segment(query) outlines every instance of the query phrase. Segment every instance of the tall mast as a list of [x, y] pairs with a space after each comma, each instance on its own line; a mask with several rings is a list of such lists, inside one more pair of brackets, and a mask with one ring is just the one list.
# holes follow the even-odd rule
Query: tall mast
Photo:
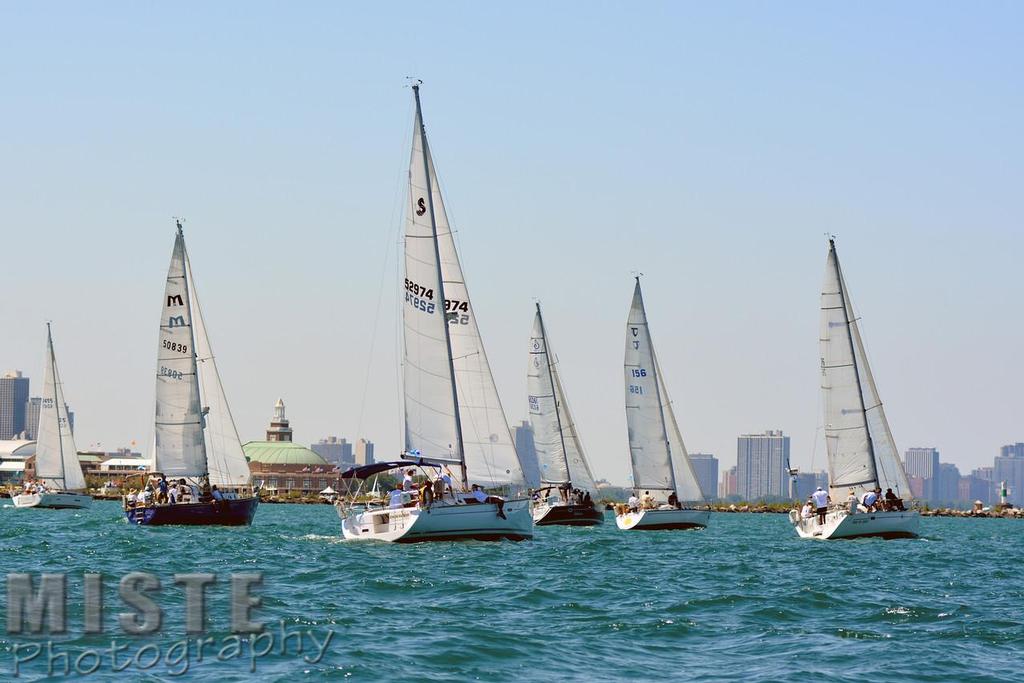
[[[652, 366], [651, 370], [655, 376], [654, 381], [656, 396], [659, 408], [659, 416], [662, 429], [662, 437], [666, 447], [668, 458], [669, 471], [673, 493], [678, 497], [670, 442], [668, 436], [663, 404], [660, 389], [660, 377], [653, 346], [653, 340], [648, 319], [646, 313], [646, 308], [642, 296], [642, 289], [641, 291], [641, 305], [647, 327], [647, 337], [648, 345], [652, 361]], [[640, 287], [640, 278], [636, 275], [636, 280], [638, 288]]]
[[554, 380], [552, 366], [552, 357], [546, 334], [546, 330], [544, 324], [539, 302], [536, 302], [536, 307], [538, 319], [540, 323], [541, 334], [544, 344], [545, 355], [547, 359], [546, 363], [550, 382], [555, 409], [556, 422], [558, 427], [563, 457], [565, 464], [568, 481], [571, 485], [571, 478], [563, 429], [560, 417], [559, 402], [558, 392]]
[[[190, 265], [187, 252], [187, 247], [184, 241], [182, 221], [176, 218], [176, 225], [179, 236], [182, 240], [183, 262], [184, 275], [183, 284], [185, 291], [185, 304], [187, 309], [189, 325], [190, 347], [194, 372], [194, 380], [196, 384], [200, 410], [199, 422], [201, 430], [205, 431], [206, 423], [202, 405], [202, 388], [199, 384], [198, 367], [198, 357], [196, 352], [195, 335], [195, 324], [189, 286], [190, 272]], [[204, 476], [208, 477], [209, 467], [208, 457], [204, 436], [202, 445], [204, 460], [206, 464]]]
[[61, 473], [61, 486], [62, 490], [66, 488], [66, 471], [64, 463], [64, 459], [62, 429], [59, 405], [59, 392], [56, 390], [59, 382], [55, 357], [55, 353], [52, 340], [51, 326], [50, 322], [47, 322], [48, 346], [50, 357], [51, 371], [54, 383], [54, 413], [56, 417]]
[[430, 173], [429, 150], [421, 106], [418, 81], [412, 85], [415, 100], [417, 116], [419, 120], [422, 145], [422, 154], [427, 192], [427, 199], [437, 268], [438, 286], [444, 324], [444, 332], [451, 382], [457, 442], [457, 448], [460, 464], [462, 484], [464, 489], [468, 488], [468, 475], [465, 461], [464, 444], [455, 373], [446, 299], [444, 292], [444, 284], [433, 196], [433, 183]]
[[856, 351], [854, 347], [851, 328], [852, 324], [849, 305], [845, 289], [845, 283], [833, 238], [830, 237], [829, 242], [831, 251], [835, 259], [837, 278], [839, 289], [839, 295], [842, 300], [846, 334], [850, 349], [852, 363], [856, 380], [858, 397], [866, 436], [867, 436], [868, 450], [874, 472], [873, 482], [878, 486], [878, 464], [875, 456], [873, 440], [867, 421], [867, 410], [864, 401], [860, 369], [858, 364]]

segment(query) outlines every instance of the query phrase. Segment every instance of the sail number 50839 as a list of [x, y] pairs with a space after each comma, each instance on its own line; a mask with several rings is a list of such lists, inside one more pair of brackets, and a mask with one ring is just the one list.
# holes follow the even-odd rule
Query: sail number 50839
[[163, 348], [173, 351], [184, 353], [188, 353], [188, 346], [184, 344], [174, 342], [167, 340], [162, 340], [162, 344]]

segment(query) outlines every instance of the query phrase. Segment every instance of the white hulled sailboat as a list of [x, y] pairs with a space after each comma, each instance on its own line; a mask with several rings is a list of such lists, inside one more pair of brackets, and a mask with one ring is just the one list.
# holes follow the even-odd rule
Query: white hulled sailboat
[[36, 453], [36, 482], [32, 490], [13, 497], [14, 506], [20, 508], [89, 508], [93, 501], [86, 491], [86, 484], [75, 446], [64, 396], [63, 386], [57, 366], [50, 326], [47, 322], [47, 338], [43, 390], [41, 398]]
[[[920, 519], [917, 511], [903, 509], [903, 500], [910, 500], [910, 491], [868, 362], [862, 339], [836, 251], [834, 240], [830, 239], [821, 302], [821, 331], [820, 338], [822, 385], [825, 408], [825, 436], [829, 467], [829, 494], [833, 502], [822, 525], [816, 515], [806, 519], [794, 510], [790, 516], [797, 533], [804, 538], [834, 539], [870, 536], [895, 537], [917, 537]], [[884, 502], [884, 492], [874, 507], [877, 511], [865, 512], [850, 495], [859, 500], [863, 494], [879, 489], [885, 492], [892, 491], [891, 504]]]
[[533, 505], [533, 518], [536, 525], [550, 525], [591, 526], [603, 523], [604, 516], [591, 500], [596, 487], [565, 395], [554, 354], [547, 336], [540, 307], [538, 302], [530, 343], [528, 367], [529, 412], [540, 471], [541, 488], [537, 492], [538, 498]]
[[342, 502], [337, 505], [345, 540], [367, 539], [403, 542], [468, 539], [493, 540], [504, 539], [520, 540], [532, 537], [532, 520], [527, 498], [504, 500], [503, 510], [490, 498], [481, 503], [468, 494], [469, 485], [523, 489], [526, 484], [488, 362], [444, 206], [424, 128], [418, 82], [413, 85], [416, 108], [409, 175], [410, 187], [406, 219], [403, 324], [404, 423], [405, 463], [399, 461], [352, 469], [344, 475], [361, 479], [417, 462], [421, 466], [442, 467], [457, 470], [452, 482], [462, 489], [435, 497], [429, 504], [411, 503], [389, 509], [362, 508]]
[[[170, 524], [239, 526], [251, 524], [258, 505], [258, 497], [251, 487], [250, 473], [226, 399], [210, 344], [197, 294], [181, 225], [179, 220], [162, 303], [156, 377], [155, 438], [152, 468], [175, 485], [183, 479], [190, 494], [173, 504], [155, 502], [155, 491], [147, 504], [124, 500], [125, 514], [132, 523], [150, 525]], [[217, 488], [222, 500], [211, 500], [207, 485]]]
[[710, 511], [683, 507], [683, 503], [702, 503], [704, 498], [684, 446], [653, 346], [638, 277], [636, 283], [628, 319], [624, 363], [625, 387], [625, 402], [634, 490], [640, 503], [616, 515], [616, 524], [623, 530], [683, 529], [705, 527], [709, 522]]

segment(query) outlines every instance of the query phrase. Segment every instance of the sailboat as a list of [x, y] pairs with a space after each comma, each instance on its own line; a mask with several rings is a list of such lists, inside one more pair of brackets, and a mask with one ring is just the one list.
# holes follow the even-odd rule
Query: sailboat
[[522, 496], [504, 500], [478, 493], [483, 503], [468, 493], [471, 484], [487, 489], [525, 490], [525, 479], [487, 359], [442, 198], [423, 123], [418, 81], [412, 85], [416, 108], [409, 175], [410, 187], [406, 219], [403, 324], [404, 459], [354, 468], [342, 476], [364, 479], [387, 469], [398, 469], [417, 463], [425, 473], [440, 468], [453, 483], [431, 501], [406, 501], [402, 507], [362, 509], [342, 503], [338, 508], [345, 540], [371, 539], [400, 542], [469, 539], [489, 540], [533, 538], [532, 520], [528, 500]]
[[47, 323], [46, 356], [35, 459], [37, 485], [35, 492], [27, 492], [13, 497], [14, 506], [20, 508], [91, 508], [92, 498], [85, 492], [86, 484], [75, 446], [64, 396], [63, 387], [57, 366], [50, 324]]
[[556, 525], [591, 526], [603, 523], [605, 517], [592, 501], [591, 496], [596, 490], [592, 474], [585, 457], [575, 424], [567, 402], [555, 359], [545, 327], [538, 302], [530, 342], [528, 372], [529, 412], [541, 476], [541, 487], [535, 492], [536, 498], [533, 508], [533, 518], [536, 525]]
[[910, 500], [911, 493], [867, 358], [862, 338], [836, 250], [834, 239], [830, 239], [821, 302], [821, 327], [820, 340], [822, 387], [825, 408], [824, 425], [829, 471], [829, 495], [834, 503], [826, 514], [824, 524], [820, 524], [816, 515], [804, 520], [798, 511], [791, 511], [790, 517], [796, 531], [803, 538], [835, 539], [874, 536], [893, 538], [918, 536], [920, 516], [916, 510], [882, 508], [904, 508], [903, 504], [884, 506], [880, 500], [876, 511], [862, 513], [855, 500], [868, 491], [891, 489], [900, 501]]
[[[238, 526], [251, 524], [258, 505], [258, 494], [252, 489], [250, 473], [217, 369], [198, 298], [180, 220], [176, 222], [177, 231], [162, 302], [156, 378], [155, 437], [153, 456], [154, 473], [163, 474], [173, 486], [182, 480], [191, 493], [175, 503], [145, 504], [124, 500], [125, 513], [131, 523], [142, 525], [215, 525]], [[218, 490], [220, 499], [212, 492]]]
[[708, 526], [710, 511], [684, 507], [683, 502], [698, 503], [704, 500], [699, 484], [685, 449], [654, 349], [642, 296], [640, 282], [637, 276], [627, 324], [624, 366], [625, 386], [625, 403], [634, 490], [640, 504], [629, 507], [615, 517], [617, 525], [621, 530], [647, 530], [701, 528]]

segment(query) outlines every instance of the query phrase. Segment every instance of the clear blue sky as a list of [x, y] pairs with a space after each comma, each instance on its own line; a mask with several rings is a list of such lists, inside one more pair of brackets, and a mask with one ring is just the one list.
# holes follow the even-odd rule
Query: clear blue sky
[[[278, 396], [285, 398], [298, 441], [367, 435], [386, 456], [399, 450], [396, 258], [412, 112], [405, 75], [422, 77], [426, 120], [482, 328], [509, 420], [525, 417], [525, 366], [533, 297], [539, 297], [596, 474], [624, 483], [628, 471], [621, 366], [632, 270], [643, 271], [649, 316], [688, 447], [735, 463], [735, 435], [775, 427], [792, 434], [794, 464], [810, 466], [818, 424], [818, 296], [825, 258], [824, 233], [834, 231], [898, 447], [933, 445], [963, 470], [989, 463], [1001, 444], [1024, 439], [1023, 252], [1024, 5], [1012, 2], [794, 3], [99, 3], [0, 3], [0, 205], [3, 211], [0, 364], [41, 379], [45, 320], [50, 318], [81, 448], [100, 441], [107, 448], [150, 439], [159, 300], [173, 239], [172, 215], [187, 215], [186, 234], [226, 388], [244, 439], [260, 438]], [[813, 465], [825, 464], [819, 441]]]

